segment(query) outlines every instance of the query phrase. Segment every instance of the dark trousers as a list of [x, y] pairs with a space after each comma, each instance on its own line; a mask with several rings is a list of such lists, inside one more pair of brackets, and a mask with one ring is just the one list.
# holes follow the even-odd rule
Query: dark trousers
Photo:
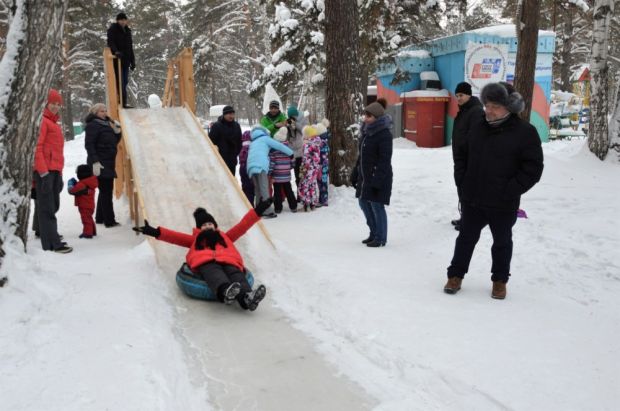
[[283, 205], [283, 193], [286, 198], [290, 209], [293, 210], [297, 208], [297, 201], [290, 182], [284, 183], [273, 183], [274, 197], [274, 207], [276, 212], [282, 211]]
[[302, 161], [302, 157], [297, 157], [299, 158], [295, 158], [294, 169], [295, 181], [298, 191], [299, 189], [300, 177], [300, 173]]
[[243, 295], [251, 291], [251, 287], [247, 281], [245, 273], [234, 266], [225, 264], [220, 264], [215, 262], [211, 262], [200, 266], [196, 269], [212, 291], [216, 294], [219, 301], [224, 303], [224, 292], [229, 285], [235, 282], [241, 283], [241, 291], [237, 298], [238, 302], [245, 308], [243, 301]]
[[225, 161], [225, 162], [231, 173], [234, 177], [236, 175], [236, 171], [237, 161], [235, 158], [234, 160], [230, 161], [232, 160]]
[[248, 199], [250, 204], [254, 205], [254, 186], [252, 180], [248, 175], [245, 167], [241, 166], [240, 169], [240, 173], [242, 188], [242, 190]]
[[387, 242], [388, 223], [387, 222], [387, 214], [385, 210], [385, 205], [381, 203], [360, 199], [359, 200], [359, 205], [365, 217], [370, 232], [369, 237], [384, 244]]
[[59, 209], [60, 203], [60, 194], [63, 184], [60, 172], [56, 171], [50, 171], [45, 177], [41, 178], [38, 173], [34, 173], [36, 192], [36, 203], [35, 208], [38, 220], [38, 228], [43, 250], [54, 250], [62, 246], [57, 229], [57, 224], [56, 213]]
[[116, 221], [113, 206], [113, 196], [114, 178], [106, 178], [98, 177], [99, 187], [99, 192], [97, 200], [96, 214], [95, 219], [98, 224], [102, 223], [108, 225], [114, 224]]
[[468, 271], [473, 252], [480, 236], [481, 230], [488, 224], [493, 237], [493, 244], [491, 249], [492, 259], [492, 281], [508, 282], [510, 274], [510, 265], [513, 247], [512, 236], [512, 228], [517, 219], [516, 211], [506, 211], [482, 209], [463, 203], [461, 207], [461, 221], [459, 234], [456, 240], [453, 258], [451, 264], [448, 268], [448, 277], [458, 277], [463, 278]]
[[96, 229], [95, 222], [93, 218], [94, 209], [77, 207], [78, 208], [83, 226], [82, 234], [91, 236], [96, 235]]
[[[124, 65], [126, 64], [121, 63], [122, 96], [123, 106], [125, 106], [128, 104], [127, 97], [127, 87], [129, 75], [129, 65]], [[115, 58], [113, 61], [116, 80], [117, 90], [118, 88], [119, 79], [118, 66], [118, 59]]]

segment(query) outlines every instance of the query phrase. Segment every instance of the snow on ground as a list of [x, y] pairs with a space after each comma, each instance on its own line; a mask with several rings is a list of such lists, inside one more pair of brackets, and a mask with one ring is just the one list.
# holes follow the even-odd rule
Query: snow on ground
[[[542, 409], [615, 410], [620, 399], [618, 366], [620, 329], [620, 264], [617, 259], [620, 242], [618, 164], [599, 161], [588, 153], [583, 140], [557, 141], [545, 144], [546, 166], [542, 181], [521, 201], [530, 219], [519, 219], [514, 229], [515, 249], [507, 300], [498, 301], [490, 299], [490, 233], [484, 231], [461, 292], [453, 296], [441, 292], [456, 235], [449, 221], [457, 216], [450, 149], [418, 149], [407, 140], [395, 140], [394, 165], [395, 183], [389, 215], [388, 247], [372, 250], [359, 243], [368, 234], [351, 188], [331, 188], [329, 207], [306, 213], [285, 212], [265, 223], [281, 254], [281, 266], [271, 272], [258, 273], [270, 288], [269, 300], [289, 314], [294, 325], [315, 339], [318, 350], [342, 372], [378, 399], [378, 410]], [[14, 262], [8, 287], [0, 290], [0, 365], [2, 409], [19, 410], [204, 410], [207, 402], [203, 391], [190, 382], [181, 344], [174, 331], [171, 281], [158, 271], [150, 245], [130, 232], [125, 201], [115, 203], [124, 226], [108, 229], [98, 226], [99, 236], [93, 240], [78, 240], [81, 225], [71, 197], [63, 193], [59, 216], [60, 230], [75, 249], [71, 255], [57, 255], [41, 251], [40, 242], [31, 237], [28, 256]], [[82, 139], [66, 144], [67, 160], [66, 179], [73, 175], [75, 166], [84, 159]]]

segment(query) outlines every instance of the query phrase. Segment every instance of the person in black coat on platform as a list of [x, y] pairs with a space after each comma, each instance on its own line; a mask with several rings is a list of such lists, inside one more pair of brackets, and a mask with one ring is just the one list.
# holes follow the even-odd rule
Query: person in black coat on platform
[[129, 74], [129, 70], [135, 71], [135, 58], [133, 49], [132, 32], [128, 25], [128, 19], [126, 13], [119, 13], [116, 18], [116, 22], [111, 24], [107, 31], [107, 44], [115, 58], [114, 61], [114, 68], [118, 86], [119, 73], [118, 72], [118, 58], [121, 62], [122, 95], [124, 108], [132, 108], [127, 103], [127, 93], [126, 89], [128, 82]]
[[447, 271], [448, 281], [444, 287], [445, 293], [454, 294], [460, 290], [463, 277], [468, 271], [471, 258], [482, 229], [488, 224], [493, 237], [491, 278], [493, 282], [492, 297], [496, 299], [504, 299], [506, 295], [506, 284], [509, 278], [513, 246], [512, 237], [512, 228], [516, 221], [521, 196], [530, 189], [540, 180], [543, 169], [543, 154], [540, 139], [536, 129], [517, 115], [524, 109], [523, 99], [509, 83], [489, 83], [481, 90], [481, 99], [485, 107], [485, 117], [474, 122], [467, 136], [467, 144], [460, 146], [455, 153], [454, 179], [459, 190], [462, 207], [461, 226], [450, 266]]
[[222, 115], [218, 119], [211, 127], [209, 131], [209, 136], [213, 144], [217, 146], [220, 154], [233, 175], [235, 175], [235, 170], [237, 165], [238, 157], [241, 151], [242, 145], [241, 137], [242, 133], [239, 123], [235, 121], [235, 112], [233, 106], [225, 106]]
[[361, 242], [370, 247], [380, 247], [385, 246], [387, 239], [387, 217], [385, 205], [389, 205], [391, 194], [393, 177], [391, 161], [393, 149], [393, 137], [390, 131], [391, 123], [391, 118], [385, 114], [386, 101], [382, 98], [365, 107], [364, 120], [361, 130], [361, 137], [359, 143], [359, 155], [351, 176], [351, 184], [356, 190], [356, 196], [359, 200], [359, 204], [365, 216], [370, 232], [369, 237]]
[[87, 153], [87, 164], [92, 166], [94, 175], [98, 177], [99, 185], [99, 193], [97, 202], [95, 220], [97, 224], [103, 224], [107, 227], [113, 227], [120, 224], [116, 221], [113, 206], [113, 192], [114, 180], [117, 176], [115, 169], [115, 161], [117, 153], [117, 146], [120, 141], [121, 135], [120, 124], [114, 122], [108, 117], [106, 105], [99, 103], [93, 106], [84, 121], [86, 125], [85, 130], [85, 146]]
[[[453, 159], [460, 146], [466, 143], [466, 137], [474, 121], [478, 120], [484, 116], [484, 109], [479, 99], [472, 95], [472, 88], [470, 84], [466, 82], [461, 82], [456, 86], [455, 95], [459, 109], [453, 125], [452, 140]], [[460, 219], [452, 220], [452, 225], [459, 231]]]

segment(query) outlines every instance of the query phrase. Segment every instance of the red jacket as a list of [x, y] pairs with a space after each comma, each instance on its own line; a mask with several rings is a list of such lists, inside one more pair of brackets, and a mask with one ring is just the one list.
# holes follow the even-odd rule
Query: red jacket
[[227, 247], [217, 244], [215, 250], [209, 249], [195, 250], [195, 240], [201, 230], [195, 227], [191, 235], [170, 230], [160, 226], [160, 235], [157, 239], [181, 246], [190, 248], [186, 256], [186, 261], [189, 266], [193, 270], [202, 265], [211, 262], [232, 265], [244, 271], [244, 261], [233, 243], [250, 229], [260, 218], [253, 209], [248, 211], [241, 221], [225, 233], [221, 231], [219, 232], [226, 243]]
[[81, 209], [95, 210], [95, 192], [98, 185], [98, 180], [96, 176], [92, 176], [79, 181], [74, 187], [69, 190], [70, 193], [75, 195], [74, 205]]
[[64, 139], [61, 127], [57, 123], [59, 116], [53, 114], [45, 107], [37, 145], [35, 150], [34, 165], [34, 170], [40, 175], [50, 171], [58, 171], [62, 173], [64, 165], [64, 157], [63, 153], [64, 145]]

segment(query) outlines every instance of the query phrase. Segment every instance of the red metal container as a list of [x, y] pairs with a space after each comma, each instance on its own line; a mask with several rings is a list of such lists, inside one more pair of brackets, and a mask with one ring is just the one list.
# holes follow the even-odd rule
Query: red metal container
[[422, 147], [433, 148], [445, 146], [445, 139], [444, 134], [446, 109], [447, 103], [450, 101], [449, 94], [446, 90], [437, 91], [422, 90], [404, 93], [402, 99], [403, 103], [404, 127], [405, 138], [415, 142], [418, 147]]

